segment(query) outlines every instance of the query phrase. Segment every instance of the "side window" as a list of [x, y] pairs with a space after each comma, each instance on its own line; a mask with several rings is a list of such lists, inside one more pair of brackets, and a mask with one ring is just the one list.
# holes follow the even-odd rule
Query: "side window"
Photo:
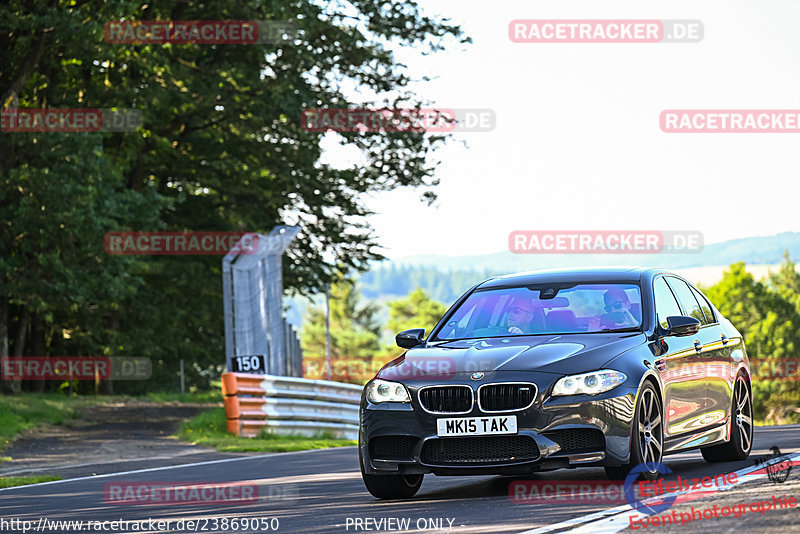
[[688, 285], [683, 281], [673, 277], [669, 277], [668, 282], [683, 309], [685, 314], [695, 318], [699, 320], [701, 324], [708, 324], [708, 323], [698, 303]]
[[475, 319], [476, 310], [483, 301], [478, 301], [466, 310], [460, 309], [456, 313], [441, 330], [437, 335], [437, 339], [444, 339], [457, 337], [459, 332], [466, 329], [470, 321]]
[[471, 307], [458, 321], [457, 326], [462, 329], [466, 328], [469, 322], [472, 317], [474, 312], [478, 305], [476, 302], [476, 305]]
[[500, 325], [501, 318], [505, 317], [509, 303], [511, 302], [511, 295], [502, 295], [498, 300], [496, 304], [489, 322], [490, 326], [496, 326]]
[[706, 324], [711, 324], [716, 322], [713, 312], [710, 305], [708, 301], [700, 292], [690, 285], [690, 288], [692, 292], [700, 306], [706, 319]]
[[655, 305], [657, 313], [657, 319], [663, 328], [668, 328], [667, 317], [670, 316], [683, 315], [672, 292], [663, 277], [658, 277], [654, 283], [654, 287]]

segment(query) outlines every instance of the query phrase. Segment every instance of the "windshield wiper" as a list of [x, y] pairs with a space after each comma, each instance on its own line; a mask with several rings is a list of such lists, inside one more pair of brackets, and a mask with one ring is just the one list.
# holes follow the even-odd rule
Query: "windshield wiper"
[[627, 327], [623, 328], [611, 329], [608, 328], [600, 330], [601, 333], [611, 333], [632, 332], [636, 332], [640, 331], [640, 327]]

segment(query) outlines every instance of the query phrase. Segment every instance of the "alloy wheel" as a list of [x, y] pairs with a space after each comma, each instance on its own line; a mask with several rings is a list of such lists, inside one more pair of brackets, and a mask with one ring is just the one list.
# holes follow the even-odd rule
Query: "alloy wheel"
[[644, 390], [639, 409], [639, 442], [641, 458], [651, 473], [657, 471], [657, 467], [654, 463], [660, 463], [662, 458], [663, 438], [661, 410], [657, 399], [653, 390], [648, 388]]
[[750, 449], [752, 441], [753, 424], [752, 423], [752, 406], [748, 388], [743, 379], [739, 377], [736, 382], [735, 397], [735, 415], [736, 429], [739, 434], [739, 444], [743, 452], [747, 453]]

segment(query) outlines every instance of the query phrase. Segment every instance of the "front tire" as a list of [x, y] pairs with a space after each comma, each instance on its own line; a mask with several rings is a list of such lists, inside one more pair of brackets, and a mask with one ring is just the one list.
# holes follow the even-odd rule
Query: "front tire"
[[418, 491], [421, 486], [424, 474], [412, 475], [393, 474], [389, 475], [374, 475], [365, 473], [360, 443], [359, 445], [359, 462], [363, 481], [370, 494], [379, 499], [405, 499], [413, 497]]
[[731, 440], [725, 443], [701, 449], [702, 456], [708, 463], [714, 463], [745, 460], [749, 455], [752, 449], [753, 430], [752, 411], [752, 395], [744, 376], [740, 374], [737, 377], [732, 398], [731, 419]]
[[647, 380], [643, 386], [635, 411], [631, 441], [630, 460], [627, 464], [620, 466], [605, 466], [606, 476], [611, 480], [624, 480], [632, 469], [641, 464], [646, 464], [647, 468], [639, 474], [639, 478], [650, 481], [655, 480], [659, 475], [658, 467], [662, 460], [663, 442], [663, 414], [660, 399], [654, 386]]

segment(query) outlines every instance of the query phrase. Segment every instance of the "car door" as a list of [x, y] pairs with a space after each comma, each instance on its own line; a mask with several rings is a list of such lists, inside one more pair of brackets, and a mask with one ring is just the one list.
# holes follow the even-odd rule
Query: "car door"
[[716, 424], [725, 420], [731, 407], [732, 390], [734, 383], [734, 367], [732, 357], [734, 344], [726, 335], [708, 300], [692, 285], [688, 284], [706, 319], [706, 323], [701, 329], [702, 336], [701, 340], [704, 344], [702, 352], [708, 369], [707, 386], [707, 414], [711, 424]]
[[[720, 378], [724, 372], [716, 364], [722, 356], [723, 346], [721, 340], [719, 325], [711, 322], [706, 317], [689, 284], [680, 278], [670, 276], [666, 278], [685, 315], [697, 318], [701, 323], [701, 327], [698, 333], [691, 337], [697, 354], [696, 361], [704, 384], [702, 416], [692, 423], [693, 428], [701, 428], [721, 423], [727, 417], [727, 409], [720, 410], [719, 404], [710, 401], [709, 395], [710, 391], [718, 391]], [[719, 378], [714, 378], [715, 373]]]
[[[706, 382], [703, 374], [702, 357], [695, 348], [693, 336], [668, 336], [661, 339], [665, 353], [657, 359], [655, 363], [661, 378], [664, 391], [665, 436], [669, 437], [694, 430], [699, 420], [703, 417], [705, 409]], [[653, 283], [654, 298], [657, 320], [663, 329], [668, 329], [667, 317], [684, 314], [674, 294], [667, 283], [664, 276], [658, 276]]]

